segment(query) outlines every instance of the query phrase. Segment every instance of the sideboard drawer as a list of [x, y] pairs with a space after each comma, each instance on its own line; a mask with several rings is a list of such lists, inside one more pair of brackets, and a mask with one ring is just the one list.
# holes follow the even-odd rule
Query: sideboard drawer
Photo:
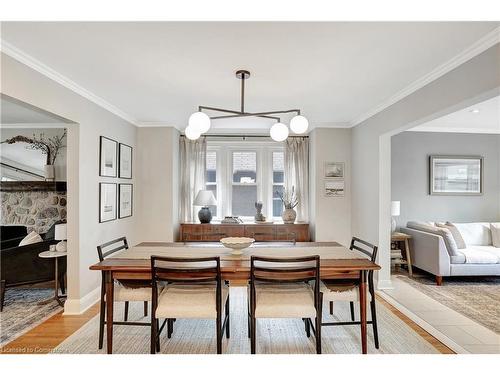
[[244, 236], [244, 227], [237, 225], [208, 225], [204, 226], [203, 237], [202, 235], [203, 241], [218, 241], [225, 237], [240, 237]]
[[275, 241], [275, 229], [274, 225], [262, 224], [258, 224], [256, 225], [245, 225], [245, 237], [253, 238], [257, 241]]

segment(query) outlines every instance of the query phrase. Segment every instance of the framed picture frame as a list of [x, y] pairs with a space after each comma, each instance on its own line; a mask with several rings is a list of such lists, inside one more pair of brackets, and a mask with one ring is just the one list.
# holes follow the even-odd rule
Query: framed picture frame
[[343, 162], [325, 162], [324, 165], [324, 178], [330, 179], [337, 178], [344, 178], [345, 176], [345, 163]]
[[115, 220], [117, 219], [117, 183], [99, 183], [99, 223], [102, 223]]
[[119, 170], [118, 174], [119, 178], [128, 179], [132, 179], [132, 155], [133, 149], [132, 147], [122, 143], [119, 143]]
[[133, 184], [119, 184], [119, 201], [118, 208], [119, 206], [119, 211], [118, 215], [120, 219], [130, 217], [133, 215]]
[[483, 170], [484, 160], [483, 156], [443, 155], [429, 155], [429, 195], [452, 195], [475, 196], [483, 194], [483, 188], [484, 174]]
[[345, 180], [343, 179], [340, 179], [336, 180], [324, 180], [324, 195], [327, 197], [341, 197], [345, 196]]
[[99, 175], [103, 177], [117, 177], [117, 168], [118, 170], [117, 161], [117, 157], [118, 143], [111, 139], [100, 135], [100, 146], [99, 169]]

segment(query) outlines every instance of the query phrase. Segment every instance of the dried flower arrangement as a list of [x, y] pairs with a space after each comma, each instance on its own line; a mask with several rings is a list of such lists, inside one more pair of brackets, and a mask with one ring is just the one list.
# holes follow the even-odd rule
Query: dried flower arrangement
[[296, 207], [298, 205], [299, 201], [298, 197], [296, 196], [294, 187], [293, 185], [291, 191], [284, 189], [284, 193], [280, 193], [279, 191], [275, 191], [280, 198], [284, 205], [285, 209], [292, 209]]

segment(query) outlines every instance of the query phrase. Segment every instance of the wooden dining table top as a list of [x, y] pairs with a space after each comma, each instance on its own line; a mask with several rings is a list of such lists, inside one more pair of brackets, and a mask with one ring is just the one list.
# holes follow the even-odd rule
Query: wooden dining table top
[[150, 257], [154, 255], [163, 256], [196, 257], [221, 256], [221, 272], [229, 279], [243, 279], [249, 277], [250, 267], [250, 256], [255, 255], [275, 257], [292, 257], [316, 255], [320, 255], [320, 270], [322, 277], [362, 271], [379, 270], [380, 266], [358, 252], [350, 250], [335, 242], [305, 242], [293, 244], [289, 242], [256, 242], [240, 256], [231, 255], [229, 250], [221, 244], [216, 242], [196, 243], [189, 243], [143, 242], [138, 245], [116, 253], [100, 262], [90, 266], [90, 270], [109, 271], [116, 273], [124, 273], [123, 276], [133, 277], [134, 273], [142, 274], [150, 273], [151, 267]]

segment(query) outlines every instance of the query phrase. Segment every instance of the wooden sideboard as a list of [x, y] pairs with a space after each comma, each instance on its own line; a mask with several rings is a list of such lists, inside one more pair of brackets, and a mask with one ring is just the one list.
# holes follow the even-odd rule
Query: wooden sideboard
[[186, 224], [182, 223], [180, 227], [179, 241], [186, 242], [209, 241], [218, 241], [222, 238], [227, 237], [249, 237], [253, 238], [257, 241], [285, 241], [310, 242], [309, 224], [284, 224], [280, 223], [264, 224], [253, 224], [249, 223], [237, 224], [222, 224], [218, 223], [204, 224]]

